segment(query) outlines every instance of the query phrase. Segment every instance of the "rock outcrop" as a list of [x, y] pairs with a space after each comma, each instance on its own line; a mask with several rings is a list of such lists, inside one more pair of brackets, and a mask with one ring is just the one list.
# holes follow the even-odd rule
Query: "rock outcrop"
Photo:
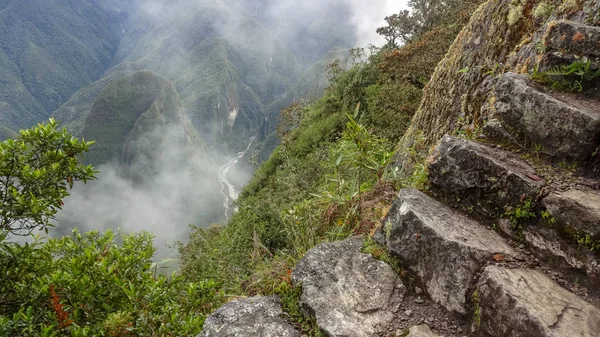
[[544, 40], [545, 45], [552, 49], [566, 51], [578, 55], [588, 55], [600, 57], [600, 49], [597, 42], [600, 41], [600, 27], [591, 26], [571, 21], [564, 20], [562, 21], [554, 21], [549, 24], [547, 33]]
[[490, 336], [521, 337], [553, 337], [557, 336], [582, 337], [591, 337], [600, 336], [600, 310], [559, 286], [548, 277], [539, 271], [522, 269], [507, 269], [494, 266], [489, 266], [485, 271], [479, 283], [477, 296], [480, 331]]
[[279, 298], [275, 296], [268, 297], [256, 297], [230, 302], [219, 309], [206, 319], [203, 329], [203, 333], [197, 337], [254, 337], [258, 336], [265, 337], [300, 337], [300, 333], [291, 325], [281, 317], [283, 313], [280, 303]]
[[361, 253], [364, 237], [357, 237], [341, 242], [320, 244], [308, 252], [298, 264], [292, 275], [293, 283], [302, 286], [301, 305], [314, 315], [320, 328], [329, 336], [372, 337], [388, 330], [403, 299], [406, 289], [392, 268], [383, 262], [374, 259], [371, 255]]
[[498, 234], [485, 228], [475, 221], [451, 209], [421, 192], [413, 189], [403, 189], [400, 193], [387, 218], [386, 240], [389, 251], [400, 258], [404, 263], [416, 272], [423, 282], [430, 297], [450, 311], [455, 311], [463, 314], [467, 312], [470, 292], [474, 278], [486, 265], [493, 262], [493, 257], [497, 254], [515, 257], [517, 254]]

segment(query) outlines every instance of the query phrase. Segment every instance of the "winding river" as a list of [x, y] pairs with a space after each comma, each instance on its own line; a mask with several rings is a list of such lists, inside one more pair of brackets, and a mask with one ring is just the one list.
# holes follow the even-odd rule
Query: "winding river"
[[255, 137], [250, 138], [250, 142], [245, 150], [240, 152], [223, 166], [221, 166], [218, 172], [218, 180], [221, 185], [221, 193], [224, 197], [224, 201], [223, 205], [225, 209], [225, 216], [228, 221], [229, 219], [230, 209], [231, 209], [233, 202], [237, 200], [239, 196], [239, 191], [237, 191], [235, 186], [231, 183], [228, 177], [229, 170], [245, 155], [250, 148], [254, 141]]

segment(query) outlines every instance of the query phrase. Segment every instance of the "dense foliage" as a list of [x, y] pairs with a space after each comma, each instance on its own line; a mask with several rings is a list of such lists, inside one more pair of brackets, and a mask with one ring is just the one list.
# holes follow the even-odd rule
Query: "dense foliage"
[[39, 125], [30, 129], [21, 131], [18, 137], [0, 143], [0, 220], [0, 230], [10, 232], [14, 234], [28, 234], [35, 229], [43, 229], [51, 225], [50, 221], [57, 212], [62, 207], [64, 198], [69, 195], [68, 188], [72, 188], [74, 181], [86, 181], [94, 178], [95, 171], [90, 165], [86, 166], [80, 163], [81, 156], [86, 152], [92, 143], [74, 138], [66, 129], [58, 130], [57, 122], [52, 119], [48, 123]]
[[178, 276], [166, 277], [157, 273], [151, 261], [154, 252], [151, 235], [144, 233], [117, 237], [109, 231], [105, 233], [92, 232], [83, 235], [75, 230], [71, 236], [30, 243], [22, 245], [6, 242], [4, 236], [0, 238], [0, 336], [111, 336], [194, 336], [201, 330], [205, 317], [224, 300], [213, 280], [190, 283]]
[[75, 2], [61, 1], [31, 0], [26, 2], [18, 0], [2, 0], [0, 4], [0, 54], [0, 102], [2, 113], [0, 117], [0, 124], [13, 130], [30, 126], [46, 118], [80, 88], [89, 84], [98, 79], [111, 64], [113, 55], [117, 50], [127, 16], [128, 8], [132, 0], [107, 0], [103, 1], [83, 0]]

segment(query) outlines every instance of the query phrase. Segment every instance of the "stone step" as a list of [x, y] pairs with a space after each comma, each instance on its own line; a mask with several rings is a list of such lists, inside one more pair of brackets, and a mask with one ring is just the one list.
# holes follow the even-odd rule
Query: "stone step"
[[563, 192], [553, 192], [541, 201], [543, 205], [559, 224], [572, 228], [579, 232], [587, 234], [593, 237], [600, 237], [600, 192], [592, 190], [587, 190], [571, 189]]
[[301, 306], [308, 309], [308, 313], [315, 316], [318, 326], [329, 336], [375, 337], [383, 333], [391, 333], [392, 323], [402, 303], [406, 289], [393, 269], [385, 263], [377, 260], [368, 254], [361, 253], [365, 237], [355, 237], [345, 241], [332, 243], [323, 243], [310, 250], [298, 263], [292, 275], [293, 284], [302, 286]]
[[[518, 145], [528, 148], [532, 151], [538, 151], [560, 160], [583, 162], [589, 161], [600, 143], [600, 106], [596, 103], [573, 97], [567, 94], [552, 94], [545, 92], [536, 85], [526, 76], [512, 73], [505, 73], [498, 80], [491, 94], [490, 105], [487, 109], [488, 117], [492, 122], [485, 130], [489, 134], [496, 135], [503, 132], [509, 134], [508, 140], [516, 141]], [[498, 121], [504, 130], [498, 130]]]
[[391, 208], [384, 226], [386, 244], [389, 251], [400, 258], [403, 263], [418, 274], [431, 298], [448, 310], [464, 314], [468, 312], [471, 290], [477, 275], [487, 265], [498, 260], [511, 260], [519, 254], [495, 232], [487, 229], [475, 221], [461, 214], [421, 192], [413, 189], [403, 189]]
[[276, 296], [271, 296], [267, 297], [256, 297], [229, 302], [217, 310], [207, 318], [204, 324], [203, 331], [198, 337], [229, 337], [233, 336], [242, 337], [252, 337], [256, 336], [271, 337], [300, 337], [300, 333], [290, 324], [282, 318], [283, 312], [281, 306], [280, 299]]
[[[522, 240], [529, 245], [529, 247], [538, 259], [539, 259], [546, 265], [556, 269], [567, 271], [574, 269], [577, 270], [585, 271], [585, 275], [575, 274], [575, 281], [588, 288], [597, 289], [600, 284], [600, 258], [596, 252], [590, 250], [579, 244], [572, 239], [566, 238], [555, 229], [543, 224], [541, 225], [528, 227], [524, 229], [521, 237], [516, 239]], [[585, 279], [578, 279], [581, 277]]]
[[507, 206], [517, 204], [525, 198], [537, 199], [540, 190], [544, 185], [544, 181], [536, 175], [536, 171], [529, 165], [512, 153], [482, 144], [445, 135], [436, 149], [428, 167], [430, 183], [446, 196], [457, 197], [465, 208], [473, 207], [476, 212], [488, 217], [495, 217], [504, 214]]
[[562, 288], [546, 275], [538, 271], [526, 269], [508, 269], [497, 266], [489, 266], [485, 270], [477, 286], [477, 291], [472, 295], [475, 303], [475, 324], [480, 333], [486, 336], [499, 337], [595, 337], [600, 336], [600, 310], [572, 293]]
[[548, 30], [545, 36], [544, 44], [550, 49], [560, 51], [566, 54], [574, 54], [580, 56], [596, 56], [600, 57], [600, 27], [591, 26], [569, 21], [555, 21], [548, 24]]
[[[589, 246], [576, 241], [588, 239], [588, 245], [594, 244], [596, 242], [600, 243], [600, 192], [595, 190], [570, 189], [570, 190], [553, 192], [546, 197], [541, 202], [550, 215], [550, 219], [542, 219], [539, 226], [528, 228], [524, 231], [524, 241], [548, 256], [553, 256], [573, 268], [584, 270], [588, 276], [598, 278], [600, 274], [600, 255]], [[600, 284], [599, 280], [593, 281]]]

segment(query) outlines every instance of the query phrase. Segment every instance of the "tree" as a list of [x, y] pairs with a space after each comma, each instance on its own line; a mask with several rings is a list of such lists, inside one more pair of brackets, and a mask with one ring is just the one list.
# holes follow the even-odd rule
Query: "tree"
[[385, 18], [387, 26], [378, 28], [376, 32], [384, 37], [388, 43], [388, 46], [395, 48], [399, 47], [399, 42], [406, 43], [410, 41], [410, 39], [415, 33], [418, 24], [408, 10], [403, 10], [398, 14], [394, 14]]
[[65, 129], [59, 130], [58, 124], [53, 118], [46, 123], [40, 123], [35, 127], [25, 130], [21, 130], [16, 139], [10, 139], [0, 143], [0, 231], [6, 231], [18, 235], [27, 235], [36, 229], [46, 229], [51, 226], [51, 221], [57, 212], [63, 205], [63, 199], [69, 195], [69, 191], [73, 186], [74, 182], [93, 180], [97, 172], [89, 165], [85, 166], [81, 162], [82, 156], [93, 142], [87, 142], [76, 138]]
[[397, 48], [400, 42], [406, 44], [418, 39], [421, 35], [431, 30], [436, 27], [444, 25], [451, 25], [462, 20], [464, 13], [470, 14], [473, 7], [479, 4], [482, 0], [409, 0], [408, 3], [410, 10], [404, 10], [397, 14], [392, 15], [385, 18], [387, 26], [381, 27], [377, 29], [377, 33], [385, 37], [389, 47]]

